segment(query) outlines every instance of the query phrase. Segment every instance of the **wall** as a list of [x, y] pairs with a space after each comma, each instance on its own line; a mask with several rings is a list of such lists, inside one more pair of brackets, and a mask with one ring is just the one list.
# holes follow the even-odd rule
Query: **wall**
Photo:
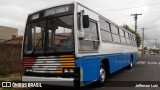
[[20, 44], [14, 45], [10, 44], [0, 43], [0, 72], [14, 73], [19, 72], [22, 70], [22, 66], [21, 55], [21, 46]]

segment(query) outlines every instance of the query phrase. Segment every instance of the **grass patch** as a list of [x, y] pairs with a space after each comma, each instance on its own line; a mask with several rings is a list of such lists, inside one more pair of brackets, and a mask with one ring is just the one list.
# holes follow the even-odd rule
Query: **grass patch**
[[24, 74], [24, 70], [20, 70], [20, 75], [23, 76]]
[[6, 88], [2, 88], [2, 90], [36, 90], [33, 88], [19, 88], [7, 87], [8, 88], [4, 87]]
[[4, 87], [6, 88], [2, 88], [2, 90], [12, 90], [12, 88], [10, 87]]
[[0, 76], [2, 77], [6, 77], [10, 75], [9, 74], [8, 72], [0, 72]]

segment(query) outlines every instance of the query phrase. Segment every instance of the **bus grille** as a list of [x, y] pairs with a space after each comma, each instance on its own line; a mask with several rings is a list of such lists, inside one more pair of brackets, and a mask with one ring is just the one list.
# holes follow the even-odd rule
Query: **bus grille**
[[75, 68], [75, 59], [73, 55], [64, 55], [60, 56], [51, 56], [39, 57], [35, 58], [31, 57], [24, 57], [23, 64], [25, 69], [32, 69], [32, 72], [35, 73], [59, 73], [59, 74], [63, 73], [63, 68]]

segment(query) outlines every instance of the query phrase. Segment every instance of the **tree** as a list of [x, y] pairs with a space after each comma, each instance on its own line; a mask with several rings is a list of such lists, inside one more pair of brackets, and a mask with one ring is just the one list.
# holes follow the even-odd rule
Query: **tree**
[[139, 34], [140, 33], [138, 33], [133, 30], [126, 24], [125, 23], [122, 27], [134, 34], [136, 35], [137, 47], [140, 47], [141, 43], [141, 38]]
[[155, 53], [159, 53], [159, 50], [155, 49], [150, 49], [151, 52]]
[[146, 47], [144, 47], [144, 50], [148, 50], [148, 48]]

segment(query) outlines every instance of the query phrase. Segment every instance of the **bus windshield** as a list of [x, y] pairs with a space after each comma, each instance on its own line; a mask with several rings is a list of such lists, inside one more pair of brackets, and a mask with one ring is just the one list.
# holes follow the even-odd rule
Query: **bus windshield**
[[37, 53], [49, 53], [66, 52], [72, 52], [74, 48], [73, 43], [73, 15], [66, 15], [68, 16], [53, 17], [55, 18], [47, 19], [43, 20], [28, 24], [27, 27], [25, 36], [24, 41], [25, 39], [24, 46], [24, 53], [28, 54], [32, 53], [36, 54]]

